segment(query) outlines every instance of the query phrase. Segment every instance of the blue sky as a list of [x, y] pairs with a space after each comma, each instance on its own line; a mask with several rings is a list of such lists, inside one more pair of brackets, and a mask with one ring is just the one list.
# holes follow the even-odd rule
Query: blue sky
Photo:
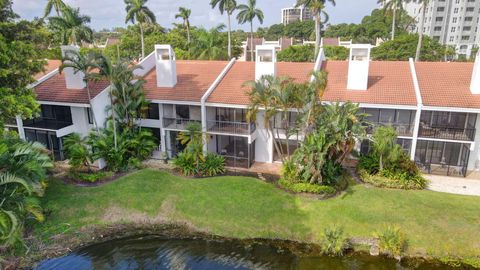
[[[217, 25], [221, 23], [226, 23], [226, 16], [222, 16], [218, 10], [212, 10], [209, 4], [210, 0], [150, 0], [147, 4], [157, 17], [157, 22], [164, 27], [170, 27], [175, 20], [174, 17], [180, 5], [192, 9], [191, 23], [196, 26], [200, 25], [209, 28]], [[82, 13], [91, 16], [91, 25], [94, 29], [111, 28], [115, 26], [125, 26], [124, 21], [125, 13], [123, 0], [63, 0], [67, 3], [75, 7], [80, 7]], [[374, 8], [378, 7], [377, 0], [336, 0], [337, 4], [336, 7], [328, 6], [327, 11], [330, 15], [330, 22], [336, 24], [336, 23], [351, 22], [357, 23]], [[281, 8], [292, 6], [296, 0], [257, 0], [257, 7], [263, 10], [265, 17], [263, 26], [279, 23], [281, 19]], [[13, 0], [15, 12], [19, 14], [22, 18], [30, 19], [37, 17], [42, 16], [46, 0]], [[233, 28], [249, 29], [248, 25], [238, 26], [235, 21]], [[246, 0], [237, 0], [238, 3], [246, 2]], [[258, 22], [254, 26], [255, 29], [259, 26]]]

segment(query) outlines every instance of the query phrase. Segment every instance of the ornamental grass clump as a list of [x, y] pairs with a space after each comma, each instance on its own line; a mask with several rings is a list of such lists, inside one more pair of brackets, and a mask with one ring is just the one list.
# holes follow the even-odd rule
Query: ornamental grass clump
[[407, 242], [403, 233], [398, 226], [394, 226], [388, 225], [381, 230], [376, 232], [375, 235], [378, 238], [380, 251], [384, 254], [395, 257], [397, 258], [401, 256], [406, 247]]
[[335, 227], [331, 228], [326, 228], [323, 232], [321, 236], [321, 240], [320, 244], [321, 248], [323, 254], [334, 256], [339, 256], [343, 255], [348, 246], [348, 239], [344, 235], [344, 230], [340, 227]]

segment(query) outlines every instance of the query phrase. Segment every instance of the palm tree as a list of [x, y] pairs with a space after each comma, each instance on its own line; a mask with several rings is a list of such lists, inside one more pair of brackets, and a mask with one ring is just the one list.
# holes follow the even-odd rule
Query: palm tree
[[72, 169], [80, 169], [86, 167], [89, 173], [91, 170], [91, 165], [93, 162], [88, 144], [86, 138], [82, 138], [78, 133], [73, 133], [73, 134], [66, 136], [64, 140], [64, 148], [67, 154], [69, 159], [69, 163], [72, 167]]
[[321, 39], [321, 23], [322, 25], [321, 16], [322, 14], [328, 18], [328, 16], [325, 12], [324, 10], [326, 3], [326, 2], [330, 2], [334, 7], [336, 4], [335, 0], [297, 0], [296, 7], [302, 6], [308, 8], [315, 14], [315, 34], [316, 38], [315, 43], [315, 57], [317, 57], [319, 51]]
[[130, 21], [133, 23], [138, 22], [140, 28], [141, 36], [141, 40], [142, 54], [141, 53], [142, 60], [145, 56], [144, 35], [143, 24], [156, 23], [156, 18], [153, 12], [147, 7], [145, 5], [148, 0], [124, 0], [126, 6], [126, 10], [127, 14], [125, 19], [125, 23], [128, 23]]
[[92, 115], [94, 126], [98, 133], [99, 129], [95, 115], [92, 105], [91, 94], [89, 86], [89, 82], [93, 79], [95, 79], [96, 74], [92, 74], [92, 70], [98, 67], [99, 56], [97, 53], [91, 52], [85, 54], [74, 50], [64, 52], [66, 57], [63, 57], [62, 62], [63, 62], [59, 69], [60, 74], [65, 68], [72, 68], [74, 71], [74, 73], [81, 72], [84, 74], [84, 78], [83, 78], [88, 97], [90, 108]]
[[[423, 33], [425, 18], [426, 13], [430, 0], [418, 0], [417, 3], [421, 3], [422, 4], [420, 9], [421, 9], [420, 25], [417, 29], [418, 35], [418, 41], [416, 50], [415, 59], [416, 62], [420, 60], [421, 50], [422, 45], [423, 41]], [[413, 0], [409, 0], [407, 1], [411, 1]]]
[[237, 3], [236, 0], [211, 0], [210, 3], [212, 9], [216, 7], [218, 5], [221, 15], [222, 13], [222, 16], [225, 11], [227, 13], [228, 23], [228, 58], [232, 58], [231, 41], [231, 20], [230, 18], [234, 11], [237, 7]]
[[242, 4], [238, 6], [239, 13], [237, 15], [237, 19], [241, 25], [247, 22], [250, 22], [251, 44], [250, 43], [251, 53], [251, 61], [254, 61], [253, 56], [254, 58], [253, 45], [253, 21], [256, 17], [259, 20], [260, 24], [263, 24], [264, 15], [262, 11], [261, 10], [256, 8], [256, 0], [248, 0], [248, 5]]
[[63, 45], [71, 44], [76, 45], [80, 44], [83, 41], [91, 42], [93, 38], [93, 30], [85, 25], [90, 22], [90, 17], [85, 15], [81, 15], [79, 9], [75, 9], [67, 6], [62, 9], [62, 16], [54, 17], [50, 17], [49, 20], [51, 27], [56, 33], [60, 35], [60, 39]]
[[378, 155], [379, 159], [379, 169], [383, 170], [385, 163], [394, 160], [398, 157], [401, 152], [400, 146], [396, 142], [397, 138], [397, 134], [396, 130], [392, 127], [384, 126], [386, 127], [377, 127], [374, 132], [372, 136], [372, 144], [373, 152]]
[[378, 3], [383, 5], [383, 7], [385, 11], [390, 10], [392, 11], [392, 17], [393, 15], [392, 21], [391, 40], [394, 40], [395, 36], [396, 24], [396, 17], [397, 11], [399, 11], [403, 10], [403, 4], [404, 0], [378, 0]]
[[198, 29], [196, 37], [192, 44], [192, 56], [197, 59], [204, 60], [224, 60], [228, 58], [228, 56], [225, 52], [224, 45], [224, 40], [220, 34], [220, 32], [225, 26], [222, 24], [208, 31], [202, 29]]
[[18, 242], [22, 242], [22, 231], [25, 219], [32, 216], [35, 220], [42, 221], [44, 218], [38, 197], [43, 195], [44, 185], [43, 181], [47, 178], [46, 169], [53, 166], [46, 149], [41, 144], [37, 143], [26, 142], [13, 135], [8, 134], [4, 134], [0, 141], [0, 167], [1, 169], [0, 176], [0, 245], [11, 246]]
[[187, 42], [189, 45], [191, 41], [190, 38], [190, 24], [189, 19], [191, 14], [191, 10], [183, 7], [179, 7], [179, 13], [175, 15], [176, 20], [178, 18], [184, 19], [183, 20], [183, 22], [187, 32]]
[[44, 11], [44, 14], [43, 18], [46, 18], [51, 12], [53, 8], [57, 14], [57, 16], [60, 16], [60, 12], [67, 6], [63, 1], [64, 0], [47, 0], [47, 4]]

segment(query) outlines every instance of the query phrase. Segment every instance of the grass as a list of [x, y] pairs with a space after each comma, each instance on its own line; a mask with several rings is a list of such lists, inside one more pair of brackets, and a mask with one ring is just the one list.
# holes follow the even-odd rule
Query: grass
[[319, 242], [323, 231], [336, 225], [342, 227], [346, 236], [356, 236], [371, 237], [375, 232], [387, 225], [395, 225], [401, 228], [408, 242], [407, 253], [412, 255], [419, 254], [427, 254], [439, 257], [451, 255], [467, 258], [480, 255], [480, 197], [474, 197], [446, 194], [427, 191], [411, 191], [370, 188], [360, 185], [351, 187], [341, 196], [323, 201], [289, 194], [267, 183], [249, 177], [223, 177], [200, 179], [185, 179], [160, 171], [146, 169], [132, 174], [105, 185], [97, 187], [78, 187], [66, 185], [56, 180], [50, 182], [44, 201], [44, 206], [50, 213], [46, 221], [35, 229], [36, 234], [44, 238], [63, 232], [72, 233], [86, 225], [136, 221], [147, 218], [154, 220], [166, 220], [174, 222], [185, 222], [201, 230], [227, 237], [250, 238], [256, 237], [289, 239], [293, 240]]

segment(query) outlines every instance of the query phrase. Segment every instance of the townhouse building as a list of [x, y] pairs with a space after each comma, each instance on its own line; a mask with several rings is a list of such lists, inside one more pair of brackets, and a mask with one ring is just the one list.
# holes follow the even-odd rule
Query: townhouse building
[[[480, 127], [480, 58], [474, 63], [425, 62], [401, 61], [370, 61], [371, 46], [352, 44], [348, 61], [326, 61], [322, 50], [314, 63], [297, 63], [277, 62], [275, 45], [256, 45], [256, 62], [228, 61], [177, 61], [172, 47], [168, 45], [156, 45], [154, 51], [138, 64], [142, 67], [136, 74], [145, 80], [145, 96], [151, 102], [146, 119], [140, 119], [138, 123], [143, 127], [151, 129], [160, 142], [154, 157], [162, 155], [171, 158], [183, 150], [176, 138], [189, 122], [199, 122], [207, 136], [205, 150], [224, 156], [228, 166], [249, 168], [255, 162], [279, 162], [281, 158], [273, 150], [273, 138], [280, 140], [284, 146], [290, 142], [290, 149], [295, 149], [303, 138], [300, 133], [287, 142], [283, 123], [277, 117], [272, 124], [275, 130], [274, 135], [268, 132], [263, 122], [263, 111], [258, 112], [256, 123], [247, 122], [246, 115], [249, 104], [249, 88], [244, 82], [254, 81], [264, 75], [288, 76], [298, 82], [310, 82], [312, 70], [324, 70], [328, 72], [328, 85], [321, 102], [329, 103], [350, 101], [359, 104], [362, 111], [369, 115], [368, 120], [375, 126], [393, 126], [399, 134], [398, 142], [424, 172], [454, 176], [465, 176], [480, 169], [480, 135], [477, 131]], [[54, 152], [58, 159], [65, 158], [62, 147], [62, 138], [74, 132], [85, 135], [93, 128], [92, 109], [99, 125], [103, 127], [107, 114], [105, 109], [108, 104], [108, 81], [99, 81], [91, 84], [92, 100], [90, 105], [80, 74], [67, 69], [61, 74], [55, 69], [41, 77], [33, 86], [42, 110], [40, 117], [30, 120], [17, 119], [6, 126], [10, 129], [16, 129], [22, 138], [43, 143]], [[368, 151], [368, 141], [358, 142], [357, 150], [363, 152]], [[297, 114], [292, 110], [289, 121], [294, 122]]]

